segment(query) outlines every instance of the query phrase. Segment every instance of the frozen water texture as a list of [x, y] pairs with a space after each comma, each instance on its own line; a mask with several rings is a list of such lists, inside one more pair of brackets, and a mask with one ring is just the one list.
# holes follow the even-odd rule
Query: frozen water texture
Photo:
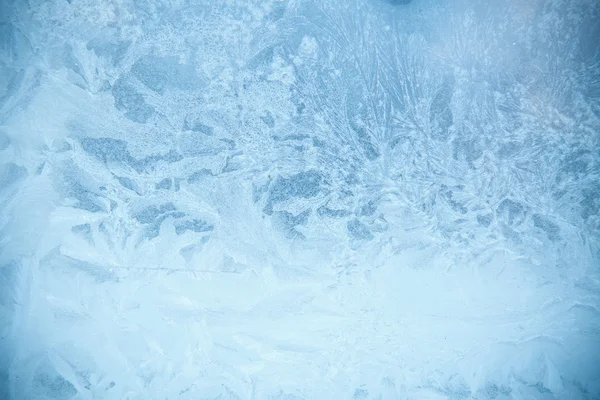
[[0, 399], [589, 399], [600, 399], [600, 5], [596, 0], [232, 0], [228, 1], [84, 0], [8, 1], [0, 2]]

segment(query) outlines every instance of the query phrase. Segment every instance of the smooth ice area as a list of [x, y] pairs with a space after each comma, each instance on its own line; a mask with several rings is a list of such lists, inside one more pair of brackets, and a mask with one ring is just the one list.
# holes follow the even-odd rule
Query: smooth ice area
[[0, 399], [258, 400], [527, 399], [600, 400], [600, 1], [589, 0], [0, 0]]

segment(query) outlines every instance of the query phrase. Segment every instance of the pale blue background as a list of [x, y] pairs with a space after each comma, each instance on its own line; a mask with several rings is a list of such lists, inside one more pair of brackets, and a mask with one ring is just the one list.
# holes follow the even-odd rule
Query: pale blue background
[[600, 3], [594, 0], [313, 0], [46, 0], [3, 1], [0, 7], [0, 399], [600, 399]]

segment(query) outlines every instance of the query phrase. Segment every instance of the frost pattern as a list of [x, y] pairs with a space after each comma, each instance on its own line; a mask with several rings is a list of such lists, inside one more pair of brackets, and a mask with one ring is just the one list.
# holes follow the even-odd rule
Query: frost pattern
[[0, 3], [0, 398], [73, 399], [468, 399], [590, 399], [600, 397], [600, 47], [600, 3], [592, 0], [487, 1], [373, 0], [241, 0], [200, 2], [177, 0], [52, 0]]

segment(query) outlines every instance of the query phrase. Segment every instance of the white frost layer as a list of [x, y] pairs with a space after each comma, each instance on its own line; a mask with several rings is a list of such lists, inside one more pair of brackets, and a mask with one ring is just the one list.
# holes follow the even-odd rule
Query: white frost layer
[[590, 0], [403, 2], [376, 0], [185, 2], [187, 1], [55, 1], [0, 4], [0, 399], [591, 399], [600, 397], [600, 228], [600, 5]]

